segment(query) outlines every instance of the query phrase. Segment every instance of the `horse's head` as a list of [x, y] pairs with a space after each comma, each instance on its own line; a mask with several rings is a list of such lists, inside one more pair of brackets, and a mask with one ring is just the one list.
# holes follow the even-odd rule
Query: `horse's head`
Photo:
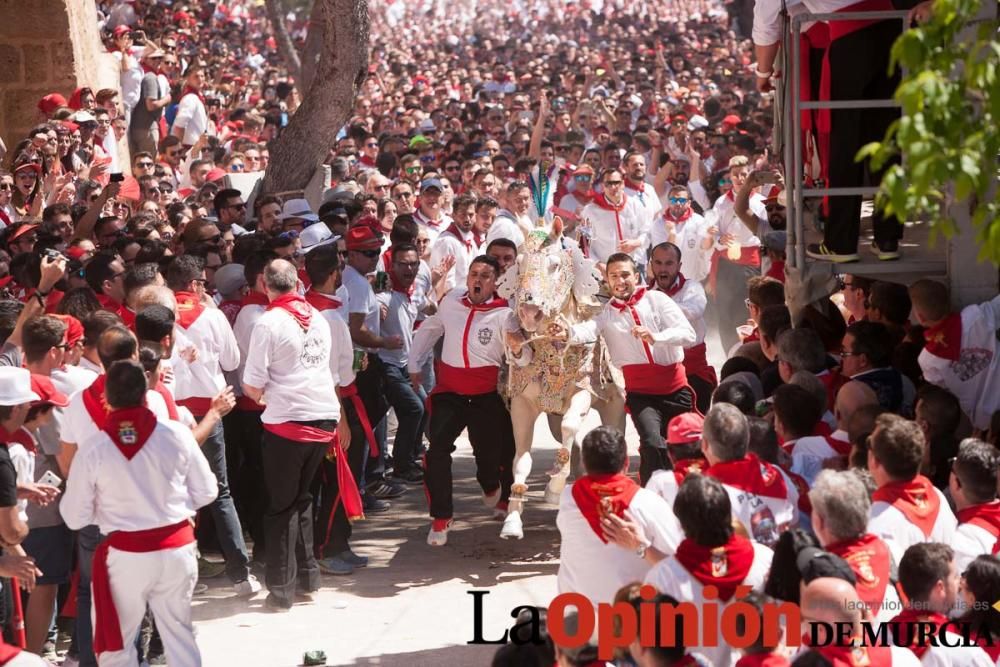
[[521, 248], [516, 264], [506, 272], [499, 286], [501, 295], [514, 299], [517, 315], [524, 330], [530, 333], [536, 332], [543, 323], [566, 311], [571, 304], [572, 296], [582, 299], [596, 293], [597, 285], [592, 276], [593, 262], [584, 259], [578, 247], [572, 246], [564, 249], [562, 239], [562, 221], [557, 217], [550, 231], [539, 229], [529, 234]]

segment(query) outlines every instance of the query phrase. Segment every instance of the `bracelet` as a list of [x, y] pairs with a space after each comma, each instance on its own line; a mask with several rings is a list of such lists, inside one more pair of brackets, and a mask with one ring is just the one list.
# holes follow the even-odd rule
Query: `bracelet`
[[757, 78], [764, 79], [768, 79], [772, 78], [774, 74], [774, 70], [767, 72], [762, 72], [758, 69], [755, 69], [755, 73]]

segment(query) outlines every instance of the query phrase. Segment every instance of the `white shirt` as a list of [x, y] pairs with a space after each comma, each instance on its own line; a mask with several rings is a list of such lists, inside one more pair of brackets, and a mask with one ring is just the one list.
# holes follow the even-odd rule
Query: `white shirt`
[[[707, 305], [707, 296], [701, 283], [687, 278], [685, 273], [685, 283], [677, 293], [670, 297], [680, 309], [694, 330], [696, 336], [694, 344], [684, 347], [690, 347], [704, 343], [707, 327], [704, 316]], [[666, 294], [657, 287], [656, 290]]]
[[[185, 372], [176, 374], [177, 381], [174, 393], [179, 403], [190, 398], [211, 399], [226, 387], [226, 382], [222, 372], [236, 370], [241, 360], [240, 350], [232, 328], [223, 312], [215, 308], [205, 308], [186, 330], [179, 323], [175, 324], [175, 332], [187, 338], [189, 346], [194, 346], [198, 351], [196, 360], [188, 362], [181, 358], [173, 359], [173, 365], [186, 364]], [[180, 346], [175, 345], [175, 350]]]
[[991, 555], [998, 539], [995, 535], [986, 529], [974, 523], [968, 522], [958, 524], [955, 530], [951, 544], [955, 553], [955, 566], [957, 571], [963, 572], [971, 561], [981, 555]]
[[437, 219], [432, 219], [424, 213], [418, 207], [412, 214], [414, 220], [427, 231], [431, 245], [435, 242], [438, 236], [451, 224], [452, 220], [447, 214], [442, 211]]
[[645, 183], [642, 192], [629, 186], [627, 180], [624, 191], [627, 198], [636, 200], [645, 214], [645, 224], [647, 228], [651, 227], [653, 222], [659, 215], [663, 207], [654, 189], [651, 185]]
[[640, 240], [640, 246], [630, 254], [638, 264], [645, 264], [651, 221], [647, 220], [645, 211], [637, 199], [625, 198], [624, 207], [618, 211], [606, 209], [593, 202], [584, 207], [580, 215], [584, 228], [590, 235], [589, 256], [599, 262], [606, 262], [609, 256], [617, 252], [619, 243], [624, 240]]
[[629, 308], [620, 311], [612, 304], [621, 302], [613, 298], [592, 320], [572, 326], [569, 342], [575, 344], [596, 342], [598, 333], [602, 335], [607, 343], [612, 363], [620, 368], [627, 365], [644, 364], [670, 365], [684, 361], [683, 348], [694, 344], [696, 339], [695, 331], [679, 307], [662, 292], [647, 290], [633, 308], [639, 320], [638, 325], [643, 326], [652, 332], [655, 343], [647, 344], [632, 335], [632, 330], [637, 324]]
[[252, 331], [247, 362], [242, 382], [250, 386], [263, 389], [265, 409], [260, 419], [267, 424], [327, 419], [340, 420], [340, 406], [335, 397], [334, 377], [339, 373], [338, 359], [332, 352], [332, 336], [329, 323], [316, 309], [310, 306], [312, 315], [307, 332], [303, 331], [290, 314], [280, 309], [265, 311]]
[[218, 483], [190, 430], [179, 423], [159, 420], [151, 436], [131, 460], [124, 456], [106, 433], [100, 431], [87, 439], [74, 461], [72, 473], [69, 477], [60, 510], [68, 527], [75, 530], [94, 523], [104, 535], [120, 530], [129, 531], [145, 530], [171, 525], [194, 517], [197, 510], [213, 501], [218, 494]]
[[525, 239], [522, 225], [531, 226], [524, 220], [517, 219], [508, 211], [502, 210], [497, 215], [486, 236], [486, 245], [498, 238], [505, 238], [511, 240], [519, 249]]
[[266, 306], [258, 304], [246, 304], [241, 307], [233, 326], [233, 333], [238, 345], [240, 361], [235, 373], [235, 377], [230, 381], [237, 395], [243, 395], [241, 382], [249, 351], [249, 344], [253, 329], [257, 322], [265, 311]]
[[795, 526], [799, 514], [797, 505], [799, 496], [797, 488], [789, 476], [777, 466], [771, 466], [782, 478], [787, 492], [785, 498], [773, 497], [761, 495], [724, 483], [723, 487], [729, 496], [734, 519], [740, 522], [744, 527], [748, 536], [756, 542], [772, 547], [784, 529]]
[[[595, 606], [599, 603], [611, 603], [618, 589], [629, 583], [642, 580], [651, 568], [650, 564], [634, 552], [601, 540], [581, 512], [572, 494], [572, 484], [562, 491], [556, 521], [561, 540], [557, 588], [559, 593], [574, 592], [585, 595]], [[684, 536], [670, 506], [661, 498], [647, 489], [639, 489], [629, 504], [628, 510], [654, 548], [666, 554], [673, 554]]]
[[950, 631], [946, 631], [946, 639], [941, 643], [949, 645], [930, 645], [920, 659], [920, 664], [926, 667], [995, 667], [995, 663], [990, 658], [983, 648], [976, 646], [965, 646], [963, 636]]
[[194, 94], [188, 94], [183, 96], [178, 105], [173, 126], [184, 128], [184, 135], [181, 142], [185, 145], [192, 146], [197, 142], [201, 135], [207, 132], [209, 128], [209, 120], [206, 107], [199, 97]]
[[[703, 586], [673, 555], [656, 564], [646, 575], [644, 582], [653, 586], [660, 592], [669, 595], [682, 602], [692, 602], [700, 608], [704, 601]], [[762, 592], [773, 557], [772, 549], [756, 542], [751, 542], [754, 552], [753, 562], [741, 585], [750, 586], [755, 591]], [[713, 666], [722, 667], [734, 665], [741, 655], [738, 650], [721, 641], [715, 646], [691, 646], [687, 648], [702, 653]]]
[[[448, 256], [455, 257], [455, 263], [444, 278], [446, 291], [458, 286], [465, 285], [469, 269], [473, 259], [480, 254], [480, 248], [471, 232], [464, 233], [451, 226], [438, 235], [432, 246], [430, 261], [430, 266], [437, 266]], [[456, 236], [456, 231], [460, 236]]]
[[810, 486], [823, 468], [823, 462], [828, 459], [840, 456], [830, 445], [826, 438], [822, 436], [807, 436], [796, 440], [785, 442], [785, 448], [791, 446], [792, 466], [790, 471], [803, 477]]
[[907, 549], [914, 544], [932, 542], [951, 544], [957, 525], [957, 521], [944, 494], [939, 489], [933, 488], [940, 501], [938, 514], [931, 532], [929, 536], [925, 536], [922, 530], [908, 519], [904, 513], [890, 504], [883, 501], [873, 501], [871, 506], [867, 531], [881, 537], [888, 545], [898, 563]]
[[[16, 473], [17, 484], [29, 484], [35, 482], [34, 474], [35, 466], [35, 457], [22, 443], [10, 442], [7, 446], [8, 452]], [[26, 499], [17, 499], [17, 505], [19, 517], [24, 522], [28, 522], [27, 509], [28, 504]], [[37, 438], [26, 428], [22, 426], [20, 430], [35, 443], [36, 452], [39, 448]]]
[[[504, 362], [505, 344], [505, 333], [520, 330], [520, 324], [510, 307], [499, 307], [484, 311], [471, 309], [462, 302], [467, 296], [466, 290], [452, 290], [441, 301], [437, 312], [425, 320], [414, 336], [408, 361], [408, 371], [418, 373], [439, 337], [444, 336], [441, 361], [454, 368], [478, 368], [492, 366], [500, 367]], [[518, 363], [527, 363], [526, 359], [530, 357], [530, 349], [526, 346]]]
[[[77, 457], [82, 452], [88, 440], [100, 430], [91, 417], [83, 401], [83, 391], [81, 390], [71, 396], [69, 405], [65, 410], [65, 426], [61, 433], [64, 442], [78, 445]], [[158, 420], [170, 421], [166, 403], [158, 392], [149, 389], [146, 394], [146, 406], [156, 415]]]
[[[361, 313], [365, 315], [364, 323], [369, 332], [376, 336], [381, 336], [380, 323], [381, 319], [378, 304], [376, 300], [374, 291], [366, 276], [361, 274], [353, 266], [347, 266], [342, 273], [342, 287], [346, 290], [348, 298], [346, 303], [349, 314]], [[374, 353], [378, 349], [372, 348], [367, 350]]]
[[[353, 366], [353, 345], [351, 339], [344, 305], [339, 306], [341, 307], [317, 310], [329, 324], [331, 333], [331, 369], [334, 373], [334, 381], [337, 386], [347, 386], [353, 383], [356, 376]], [[331, 299], [330, 295], [324, 295]]]
[[[783, 3], [779, 0], [759, 0], [754, 7], [754, 17], [752, 31], [753, 43], [759, 45], [771, 45], [781, 40], [781, 23], [780, 16]], [[804, 9], [814, 14], [835, 12], [854, 3], [857, 0], [800, 0]], [[798, 12], [789, 12], [793, 14]]]
[[[741, 247], [757, 247], [761, 246], [761, 241], [739, 218], [735, 212], [734, 201], [725, 195], [718, 198], [714, 205], [713, 210], [717, 216], [716, 224], [719, 236], [727, 234], [732, 235]], [[763, 198], [758, 194], [751, 194], [749, 201], [749, 212], [757, 218], [760, 224], [767, 225], [768, 218]], [[716, 249], [725, 251], [727, 247], [716, 243]], [[759, 230], [764, 229], [758, 225]]]
[[378, 355], [385, 363], [404, 368], [407, 365], [414, 335], [414, 328], [419, 312], [426, 306], [427, 297], [418, 280], [413, 286], [413, 294], [409, 295], [402, 291], [394, 290], [376, 295], [379, 304], [387, 309], [387, 314], [382, 323], [383, 330], [387, 336], [399, 336], [403, 343], [401, 349], [391, 350], [383, 348], [378, 351]]
[[949, 342], [960, 347], [959, 359], [954, 361], [935, 355], [925, 347], [917, 359], [926, 381], [944, 387], [956, 395], [964, 412], [969, 416], [975, 428], [984, 429], [989, 427], [992, 414], [1000, 409], [1000, 345], [996, 337], [996, 331], [1000, 326], [1000, 295], [985, 303], [964, 307], [961, 312], [962, 340]]
[[[690, 281], [701, 282], [709, 275], [713, 248], [703, 249], [701, 244], [706, 235], [706, 231], [710, 225], [702, 216], [692, 212], [690, 217], [683, 222], [675, 223], [675, 238], [674, 242], [681, 250], [682, 272]], [[655, 248], [659, 244], [670, 240], [666, 222], [663, 216], [657, 216], [651, 228], [650, 235], [650, 245]]]

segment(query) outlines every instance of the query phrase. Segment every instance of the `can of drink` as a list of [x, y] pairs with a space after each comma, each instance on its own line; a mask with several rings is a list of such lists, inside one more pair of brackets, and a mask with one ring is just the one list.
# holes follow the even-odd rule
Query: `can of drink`
[[366, 351], [362, 349], [354, 349], [352, 369], [356, 372], [359, 372], [362, 367], [363, 360], [366, 354]]
[[375, 292], [383, 292], [388, 289], [389, 279], [388, 273], [384, 271], [378, 271], [376, 273], [374, 285], [373, 287]]

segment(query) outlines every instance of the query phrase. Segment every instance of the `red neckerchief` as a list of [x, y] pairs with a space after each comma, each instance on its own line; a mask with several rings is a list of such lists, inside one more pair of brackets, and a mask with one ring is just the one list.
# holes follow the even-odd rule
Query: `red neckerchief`
[[647, 185], [643, 182], [635, 182], [625, 177], [625, 187], [632, 189], [640, 193], [644, 193], [645, 185]]
[[0, 640], [0, 665], [5, 665], [22, 653], [22, 649], [18, 647], [5, 643], [1, 638]]
[[474, 312], [482, 312], [489, 311], [494, 309], [508, 306], [508, 301], [494, 294], [491, 299], [480, 304], [475, 304], [470, 301], [467, 294], [461, 298], [462, 305]]
[[856, 539], [843, 541], [827, 545], [825, 550], [844, 559], [849, 565], [857, 577], [856, 589], [860, 598], [872, 610], [881, 609], [887, 587], [889, 583], [892, 559], [886, 543], [875, 535], [868, 533]]
[[608, 201], [603, 193], [597, 193], [591, 202], [604, 209], [615, 212], [620, 212], [625, 206], [627, 201], [623, 196], [621, 203], [616, 205]]
[[318, 311], [335, 310], [339, 308], [343, 305], [339, 300], [322, 294], [313, 289], [309, 289], [305, 294], [304, 298], [307, 303], [312, 306]]
[[672, 285], [664, 292], [671, 298], [678, 294], [683, 288], [685, 284], [686, 280], [682, 273], [678, 273], [677, 277]]
[[180, 421], [180, 417], [177, 405], [171, 392], [161, 380], [153, 387], [153, 391], [157, 392], [163, 399], [166, 405], [169, 418], [175, 421]]
[[99, 429], [103, 428], [111, 409], [106, 400], [104, 391], [106, 380], [106, 376], [102, 374], [96, 378], [90, 386], [82, 391], [82, 400], [87, 411], [92, 420]]
[[289, 292], [271, 300], [266, 310], [281, 309], [291, 315], [298, 325], [304, 330], [308, 330], [310, 323], [312, 314], [309, 305], [303, 297], [294, 292]]
[[96, 296], [101, 308], [110, 312], [117, 313], [123, 308], [122, 304], [108, 295], [99, 292]]
[[[917, 645], [918, 633], [915, 628], [904, 627], [922, 623], [933, 623], [936, 629], [949, 623], [949, 619], [945, 615], [924, 609], [919, 609], [912, 607], [908, 607], [890, 621], [890, 628], [895, 629], [899, 633], [896, 638], [896, 644], [910, 649], [921, 660], [931, 644]], [[909, 639], [910, 643], [905, 645], [898, 643]], [[934, 637], [939, 636], [935, 630]], [[899, 624], [898, 629], [895, 624]]]
[[0, 208], [0, 219], [4, 224], [5, 226], [9, 226], [12, 224], [9, 216]]
[[139, 62], [144, 73], [152, 73], [158, 76], [159, 72], [154, 68], [150, 67], [143, 62]]
[[463, 233], [454, 222], [444, 231], [452, 234], [458, 241], [464, 245], [467, 251], [471, 251], [473, 244], [472, 240], [467, 240]]
[[731, 202], [734, 202], [735, 198], [735, 194], [733, 189], [731, 189], [723, 196]]
[[484, 241], [484, 237], [482, 236], [473, 229], [472, 235], [476, 248], [481, 248]]
[[22, 425], [18, 430], [11, 434], [7, 435], [4, 439], [8, 445], [13, 444], [21, 444], [29, 453], [33, 453], [36, 451], [37, 447], [35, 440], [31, 433]]
[[777, 467], [758, 459], [755, 454], [749, 453], [742, 459], [717, 463], [711, 466], [705, 471], [706, 475], [713, 477], [722, 483], [759, 496], [781, 499], [788, 499], [788, 491], [784, 478]]
[[849, 442], [833, 438], [832, 435], [825, 435], [824, 437], [830, 447], [840, 456], [846, 456], [850, 454], [853, 445]]
[[594, 532], [602, 542], [607, 543], [599, 520], [610, 513], [621, 517], [640, 488], [635, 482], [622, 473], [612, 475], [587, 475], [577, 480], [572, 486], [572, 496], [582, 514]]
[[248, 305], [256, 305], [269, 306], [269, 301], [267, 295], [255, 290], [253, 290], [244, 295], [240, 305], [244, 307]]
[[190, 94], [195, 95], [201, 101], [204, 106], [206, 100], [200, 90], [196, 90], [189, 86], [185, 86], [182, 92], [180, 100], [181, 99], [182, 101], [184, 97]]
[[962, 525], [966, 523], [977, 526], [987, 531], [996, 538], [1000, 536], [1000, 500], [995, 500], [990, 502], [967, 507], [957, 512], [958, 523]]
[[374, 158], [371, 158], [363, 154], [358, 161], [360, 163], [370, 167], [375, 167], [376, 163]]
[[672, 216], [667, 209], [663, 214], [664, 220], [676, 223], [681, 223], [685, 222], [693, 216], [693, 211], [689, 206], [681, 216], [677, 217]]
[[102, 429], [110, 438], [121, 453], [129, 460], [135, 456], [148, 440], [155, 428], [157, 421], [155, 414], [147, 408], [143, 406], [111, 410]]
[[392, 264], [392, 246], [388, 247], [382, 255], [382, 259], [383, 267], [385, 271], [389, 271]]
[[712, 585], [718, 589], [719, 600], [728, 601], [734, 596], [737, 587], [746, 579], [754, 560], [754, 549], [752, 543], [747, 539], [734, 533], [726, 544], [714, 547], [709, 547], [698, 544], [689, 538], [685, 538], [678, 547], [675, 555], [679, 563], [697, 580], [704, 586]]
[[242, 302], [239, 300], [227, 300], [220, 303], [218, 307], [226, 316], [231, 325], [235, 324], [236, 319], [242, 307]]
[[780, 655], [769, 652], [756, 653], [746, 654], [737, 661], [735, 667], [787, 667], [791, 664], [787, 659]]
[[184, 291], [175, 292], [177, 322], [182, 328], [187, 329], [195, 322], [205, 309], [199, 297], [195, 293]]
[[974, 641], [981, 647], [994, 662], [1000, 661], [1000, 643], [988, 632], [984, 633], [976, 631], [973, 636]]
[[673, 470], [678, 486], [683, 482], [687, 475], [693, 473], [702, 474], [708, 466], [707, 460], [702, 457], [685, 459], [674, 462]]
[[926, 537], [930, 536], [939, 513], [940, 507], [940, 499], [935, 489], [929, 480], [921, 475], [917, 475], [913, 480], [888, 483], [878, 488], [872, 496], [872, 500], [888, 503], [904, 514], [908, 520], [919, 528]]
[[609, 302], [610, 305], [622, 313], [627, 309], [631, 309], [642, 299], [646, 292], [645, 287], [638, 287], [629, 298], [626, 302], [621, 300], [616, 297], [612, 298]]
[[[891, 667], [892, 663], [891, 650], [890, 646], [854, 646], [829, 644], [825, 646], [815, 647], [809, 647], [810, 652], [818, 654], [824, 658], [832, 667]], [[808, 646], [809, 634], [805, 634], [802, 641], [802, 646]], [[860, 638], [856, 643], [860, 643]]]
[[411, 299], [415, 291], [415, 282], [411, 283], [409, 287], [403, 288], [398, 282], [394, 272], [389, 272], [389, 280], [392, 291], [404, 294], [408, 301]]
[[960, 313], [952, 313], [940, 322], [924, 331], [924, 336], [926, 343], [924, 349], [934, 355], [950, 361], [957, 361], [960, 357], [962, 337], [962, 322]]

